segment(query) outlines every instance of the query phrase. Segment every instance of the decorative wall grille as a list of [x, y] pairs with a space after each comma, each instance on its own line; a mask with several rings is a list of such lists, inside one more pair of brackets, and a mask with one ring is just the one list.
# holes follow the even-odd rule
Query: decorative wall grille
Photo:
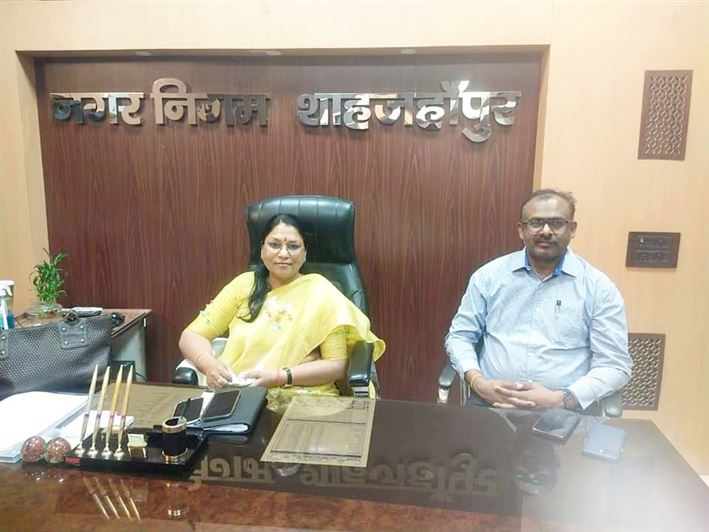
[[666, 71], [645, 71], [645, 77], [638, 156], [639, 159], [657, 159], [684, 160], [686, 144], [691, 92], [692, 70], [668, 70]]
[[632, 378], [623, 391], [623, 405], [625, 409], [649, 410], [658, 410], [661, 385], [665, 342], [665, 334], [649, 334], [629, 333], [629, 351], [634, 363]]

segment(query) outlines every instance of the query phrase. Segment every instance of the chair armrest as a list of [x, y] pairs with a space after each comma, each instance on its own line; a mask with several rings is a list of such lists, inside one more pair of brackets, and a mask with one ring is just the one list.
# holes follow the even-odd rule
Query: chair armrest
[[446, 360], [439, 376], [438, 384], [440, 389], [446, 390], [450, 390], [457, 376], [457, 373], [451, 364], [450, 360]]
[[228, 338], [223, 337], [217, 337], [212, 342], [212, 353], [215, 358], [218, 358], [223, 352], [226, 346]]
[[[205, 376], [198, 372], [193, 364], [184, 358], [176, 368], [173, 374], [172, 382], [175, 384], [183, 384], [200, 385], [200, 377], [202, 380], [202, 385], [205, 385]], [[219, 357], [223, 352], [227, 342], [227, 338], [219, 337], [212, 340], [212, 353], [214, 357]]]
[[350, 388], [355, 396], [369, 396], [369, 384], [371, 377], [371, 371], [373, 355], [373, 345], [363, 341], [359, 341], [354, 346], [350, 359], [349, 367], [347, 373], [347, 380]]
[[[451, 363], [449, 359], [446, 359], [438, 379], [438, 384], [437, 403], [443, 405], [447, 404], [450, 391], [455, 380], [458, 375]], [[461, 383], [461, 401], [463, 401], [463, 395], [465, 391], [462, 387], [465, 384]]]
[[194, 366], [186, 360], [182, 360], [173, 373], [172, 383], [184, 385], [198, 385], [198, 375]]
[[610, 417], [621, 417], [623, 411], [622, 394], [622, 390], [617, 392], [600, 400], [603, 415]]
[[183, 367], [177, 367], [173, 375], [172, 383], [176, 384], [185, 385], [198, 385], [198, 380], [197, 373], [194, 369]]
[[621, 417], [623, 412], [622, 403], [622, 390], [614, 393], [595, 402], [588, 406], [585, 410], [581, 410], [579, 407], [575, 408], [576, 411], [583, 414], [593, 416], [616, 417]]

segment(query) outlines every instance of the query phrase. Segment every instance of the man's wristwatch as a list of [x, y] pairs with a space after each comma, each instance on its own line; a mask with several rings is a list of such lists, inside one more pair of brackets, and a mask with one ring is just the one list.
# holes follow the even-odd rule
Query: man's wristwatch
[[576, 406], [577, 402], [572, 392], [565, 388], [562, 392], [562, 404], [565, 409], [572, 409]]

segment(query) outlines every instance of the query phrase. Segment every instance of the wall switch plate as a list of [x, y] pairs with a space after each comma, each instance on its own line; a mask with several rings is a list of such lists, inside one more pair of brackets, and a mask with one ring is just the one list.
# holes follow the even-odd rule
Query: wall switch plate
[[678, 252], [681, 233], [659, 232], [629, 232], [626, 260], [626, 267], [665, 268], [676, 268], [678, 260]]

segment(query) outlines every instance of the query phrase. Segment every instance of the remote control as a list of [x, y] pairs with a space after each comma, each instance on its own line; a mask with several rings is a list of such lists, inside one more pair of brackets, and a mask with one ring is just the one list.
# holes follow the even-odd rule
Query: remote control
[[76, 313], [78, 317], [89, 317], [96, 316], [100, 315], [103, 311], [103, 307], [74, 307], [70, 309]]

